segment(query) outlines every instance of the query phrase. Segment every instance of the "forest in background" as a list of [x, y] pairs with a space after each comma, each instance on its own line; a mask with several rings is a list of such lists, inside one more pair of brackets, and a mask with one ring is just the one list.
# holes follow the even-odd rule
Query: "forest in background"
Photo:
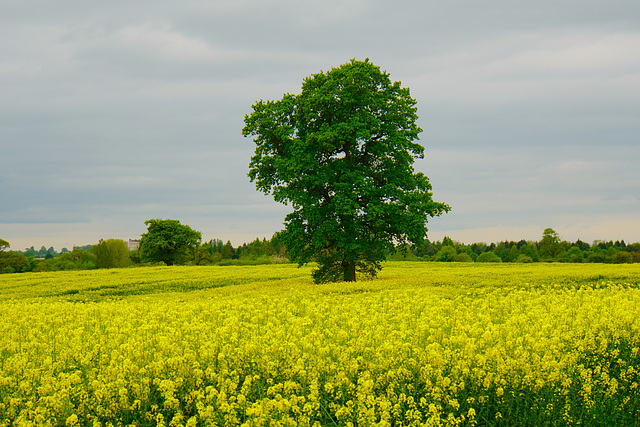
[[[398, 247], [395, 253], [387, 255], [389, 260], [429, 261], [442, 262], [515, 262], [520, 263], [543, 262], [586, 263], [640, 263], [640, 243], [627, 244], [623, 241], [595, 241], [590, 244], [579, 240], [573, 242], [563, 241], [555, 230], [546, 228], [540, 241], [506, 241], [495, 243], [482, 243], [464, 244], [446, 237], [441, 241], [427, 241], [416, 247]], [[36, 249], [32, 247], [24, 251], [9, 251], [7, 241], [0, 253], [0, 273], [11, 273], [48, 271], [81, 270], [152, 265], [143, 259], [138, 251], [128, 251], [124, 240], [110, 239], [99, 244], [76, 247], [71, 250], [65, 248], [58, 252], [52, 247]], [[289, 262], [286, 250], [277, 232], [269, 239], [259, 239], [234, 247], [231, 242], [214, 239], [195, 246], [179, 264], [188, 265], [245, 265]]]

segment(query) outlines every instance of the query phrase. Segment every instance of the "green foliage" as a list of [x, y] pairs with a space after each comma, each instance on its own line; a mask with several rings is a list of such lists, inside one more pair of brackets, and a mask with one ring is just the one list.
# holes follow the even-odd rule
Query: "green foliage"
[[498, 256], [493, 252], [484, 252], [477, 257], [476, 262], [502, 262], [501, 258]]
[[180, 224], [179, 220], [167, 219], [151, 219], [144, 222], [148, 227], [147, 232], [142, 235], [139, 249], [142, 260], [150, 263], [162, 262], [168, 265], [181, 264], [187, 262], [190, 256], [195, 251], [201, 240], [201, 233], [192, 229], [187, 225]]
[[139, 250], [134, 250], [129, 252], [129, 257], [133, 264], [140, 264], [142, 261]]
[[[543, 234], [543, 239], [539, 242], [521, 240], [517, 242], [511, 241], [505, 241], [488, 245], [484, 243], [475, 243], [468, 245], [454, 241], [450, 238], [445, 236], [441, 242], [426, 242], [413, 250], [414, 255], [432, 260], [445, 261], [449, 259], [445, 252], [439, 253], [445, 248], [455, 248], [455, 257], [462, 257], [462, 254], [468, 254], [474, 262], [478, 256], [487, 252], [493, 252], [502, 262], [513, 263], [511, 262], [526, 263], [543, 261], [552, 262], [581, 263], [585, 262], [598, 263], [640, 263], [640, 243], [627, 244], [623, 241], [595, 241], [592, 246], [580, 240], [573, 243], [561, 240], [559, 234], [550, 228], [546, 228]], [[495, 260], [492, 255], [485, 255], [480, 261], [491, 259]]]
[[583, 252], [580, 248], [579, 246], [572, 246], [565, 254], [564, 261], [566, 262], [579, 263], [583, 262], [584, 258], [584, 256]]
[[602, 250], [598, 248], [595, 248], [587, 257], [587, 262], [592, 263], [605, 263], [608, 261], [606, 251]]
[[125, 267], [131, 264], [131, 259], [129, 255], [129, 251], [126, 244], [123, 240], [115, 239], [109, 239], [107, 240], [100, 240], [99, 244], [92, 246], [91, 251], [96, 257], [96, 266], [99, 268], [120, 268]]
[[546, 260], [552, 260], [556, 258], [562, 250], [560, 243], [560, 237], [556, 231], [551, 228], [546, 228], [543, 233], [542, 239], [540, 242], [539, 249], [541, 257]]
[[[446, 245], [448, 246], [444, 246], [443, 246], [441, 250], [437, 253], [434, 260], [438, 262], [450, 262], [454, 261], [454, 258], [457, 254], [455, 247]], [[444, 245], [444, 241], [443, 244]]]
[[222, 247], [220, 253], [222, 257], [222, 259], [232, 259], [236, 257], [236, 252], [233, 247], [230, 241], [227, 241]]
[[29, 270], [30, 266], [28, 259], [24, 255], [14, 252], [10, 251], [6, 252], [4, 251], [0, 251], [0, 273], [15, 273], [27, 271]]
[[213, 239], [197, 247], [188, 263], [195, 265], [251, 265], [288, 262], [287, 254], [280, 238], [281, 233], [276, 232], [269, 241], [265, 237], [261, 240], [257, 238], [253, 241], [234, 248], [230, 241], [224, 242], [218, 239]]
[[[405, 244], [400, 245], [387, 255], [387, 260], [407, 261], [416, 260], [429, 260], [463, 262], [472, 262], [485, 252], [495, 253], [502, 261], [510, 263], [528, 263], [541, 261], [538, 249], [542, 242], [524, 241], [505, 241], [497, 244], [475, 243], [468, 245], [455, 241], [445, 236], [441, 242], [433, 242], [426, 240], [421, 244], [413, 246]], [[59, 254], [51, 247], [42, 246], [40, 250], [36, 250], [33, 246], [24, 251], [0, 251], [0, 273], [12, 273], [75, 270], [85, 270], [108, 265], [128, 266], [129, 260], [123, 263], [103, 264], [101, 253], [102, 242], [92, 247], [91, 245], [77, 247], [71, 252], [64, 247]], [[182, 263], [194, 265], [249, 265], [285, 263], [289, 262], [281, 232], [276, 232], [271, 239], [258, 239], [234, 248], [230, 241], [224, 242], [216, 238], [189, 251]], [[560, 250], [554, 259], [544, 257], [543, 261], [550, 261], [568, 263], [640, 263], [640, 243], [627, 244], [623, 241], [596, 241], [591, 245], [579, 240], [573, 243], [559, 240], [559, 236], [555, 240]], [[145, 263], [139, 251], [130, 251], [127, 257], [135, 264]], [[9, 248], [9, 243], [4, 241], [3, 245], [5, 249]], [[494, 258], [490, 255], [485, 255], [480, 262], [487, 257]]]
[[[441, 242], [426, 242], [414, 248], [412, 252], [415, 256], [428, 260], [441, 261], [447, 261], [452, 257], [453, 261], [458, 261], [463, 259], [468, 262], [467, 255], [474, 261], [483, 253], [492, 252], [503, 262], [511, 263], [550, 262], [579, 263], [587, 262], [594, 263], [640, 263], [640, 243], [627, 244], [623, 241], [596, 241], [591, 245], [579, 240], [573, 243], [561, 240], [559, 234], [550, 228], [544, 229], [542, 241], [538, 242], [521, 240], [517, 242], [509, 241], [488, 244], [484, 243], [475, 243], [468, 245], [454, 241], [450, 238], [445, 236]], [[485, 255], [478, 261], [483, 262], [488, 260], [497, 261], [492, 255]], [[400, 260], [403, 258], [390, 257], [388, 259]], [[455, 254], [451, 250], [446, 248], [455, 249]]]
[[256, 149], [251, 159], [249, 177], [259, 190], [272, 196], [278, 202], [292, 205], [293, 211], [285, 217], [285, 229], [281, 236], [291, 259], [301, 265], [316, 260], [319, 266], [313, 273], [315, 282], [355, 281], [357, 271], [366, 276], [375, 277], [388, 253], [395, 250], [394, 244], [421, 243], [425, 238], [427, 217], [440, 215], [450, 210], [449, 205], [432, 201], [431, 185], [427, 177], [413, 170], [414, 159], [423, 157], [424, 148], [415, 142], [421, 130], [417, 125], [416, 102], [399, 82], [391, 82], [389, 75], [368, 61], [352, 61], [337, 68], [315, 74], [304, 80], [301, 95], [286, 94], [280, 101], [259, 101], [254, 104], [252, 114], [245, 116], [243, 135], [255, 137]]
[[194, 265], [209, 265], [214, 264], [218, 262], [222, 259], [222, 254], [212, 249], [210, 245], [206, 244], [200, 246], [195, 250], [193, 259], [190, 261]]
[[631, 261], [631, 257], [629, 253], [625, 252], [617, 252], [612, 255], [611, 260], [612, 258], [612, 263], [620, 264], [621, 263], [630, 263]]
[[453, 262], [466, 262], [464, 263], [470, 262], [474, 262], [473, 258], [467, 253], [463, 253], [465, 252], [458, 254], [457, 254], [453, 256]]
[[442, 246], [455, 246], [453, 240], [450, 238], [446, 236], [445, 236], [442, 241]]
[[387, 256], [387, 260], [408, 261], [413, 261], [417, 260], [417, 257], [412, 250], [411, 246], [407, 245], [401, 245], [396, 248], [395, 252], [391, 253]]
[[539, 260], [539, 253], [537, 247], [537, 245], [533, 242], [527, 242], [527, 243], [521, 246], [519, 250], [520, 254], [526, 255], [527, 256], [531, 258], [533, 262], [538, 262]]
[[56, 257], [53, 257], [47, 260], [40, 270], [45, 271], [49, 270], [52, 271], [79, 270], [87, 270], [96, 268], [96, 255], [87, 250], [78, 248], [74, 248], [71, 252], [63, 253]]
[[0, 239], [0, 273], [13, 273], [27, 271], [29, 268], [29, 264], [28, 260], [24, 255], [10, 251], [5, 252], [5, 249], [9, 249], [10, 245], [8, 241]]

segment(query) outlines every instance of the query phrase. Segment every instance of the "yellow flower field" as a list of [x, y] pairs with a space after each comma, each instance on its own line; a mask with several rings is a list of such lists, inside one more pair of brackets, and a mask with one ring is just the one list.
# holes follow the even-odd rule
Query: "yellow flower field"
[[388, 262], [377, 280], [314, 286], [309, 269], [286, 265], [207, 267], [166, 267], [6, 275], [0, 278], [0, 426], [213, 426], [234, 425], [257, 426], [415, 426], [640, 425], [640, 265], [522, 264], [464, 264]]

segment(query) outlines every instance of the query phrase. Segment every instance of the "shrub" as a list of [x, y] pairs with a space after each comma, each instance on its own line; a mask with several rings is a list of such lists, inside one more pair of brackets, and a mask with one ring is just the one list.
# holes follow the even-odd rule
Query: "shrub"
[[444, 246], [435, 256], [435, 261], [440, 262], [452, 262], [457, 253], [455, 248], [451, 246]]
[[474, 262], [474, 261], [471, 256], [467, 253], [461, 253], [454, 256], [453, 259], [454, 262]]
[[15, 252], [0, 252], [0, 273], [11, 273], [28, 271], [30, 269], [30, 265], [27, 258], [23, 255]]
[[625, 252], [618, 252], [612, 256], [612, 262], [617, 264], [624, 263], [629, 263], [633, 260], [629, 253]]
[[476, 262], [502, 262], [501, 258], [497, 256], [494, 252], [485, 252], [481, 254], [480, 254], [476, 260]]

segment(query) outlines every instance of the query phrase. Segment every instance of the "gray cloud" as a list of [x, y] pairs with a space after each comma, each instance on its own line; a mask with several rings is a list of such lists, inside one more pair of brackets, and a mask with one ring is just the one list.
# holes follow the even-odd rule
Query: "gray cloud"
[[286, 92], [298, 93], [303, 77], [356, 58], [368, 57], [409, 88], [417, 100], [427, 157], [415, 165], [432, 179], [436, 199], [452, 204], [453, 212], [430, 222], [431, 236], [464, 239], [538, 238], [544, 226], [557, 228], [565, 238], [640, 240], [639, 202], [640, 114], [640, 4], [634, 1], [506, 2], [389, 2], [361, 0], [318, 2], [293, 0], [159, 1], [93, 3], [64, 1], [54, 3], [35, 0], [6, 4], [0, 19], [0, 234], [16, 246], [90, 243], [99, 238], [134, 237], [144, 231], [144, 220], [154, 217], [175, 217], [211, 236], [240, 243], [279, 230], [287, 208], [256, 192], [246, 176], [253, 143], [240, 135], [243, 117], [257, 99], [278, 99]]

